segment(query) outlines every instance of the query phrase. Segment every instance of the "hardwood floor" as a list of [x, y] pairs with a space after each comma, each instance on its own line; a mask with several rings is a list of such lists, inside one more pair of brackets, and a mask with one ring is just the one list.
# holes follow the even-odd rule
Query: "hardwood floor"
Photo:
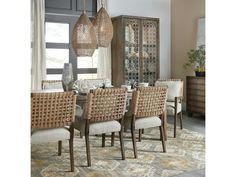
[[[183, 128], [198, 132], [205, 135], [205, 117], [196, 115], [193, 115], [193, 117], [188, 116], [186, 113], [183, 113]], [[200, 169], [202, 170], [198, 170], [190, 172], [183, 173], [179, 175], [174, 176], [177, 177], [205, 177], [205, 169]], [[174, 122], [173, 116], [168, 116], [167, 121], [168, 123], [173, 124]], [[177, 120], [177, 127], [179, 127], [179, 120]]]

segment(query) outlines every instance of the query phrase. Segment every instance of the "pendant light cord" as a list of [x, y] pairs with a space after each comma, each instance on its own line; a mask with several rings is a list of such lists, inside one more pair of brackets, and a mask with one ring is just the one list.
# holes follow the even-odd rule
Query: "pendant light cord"
[[85, 7], [86, 8], [85, 4], [85, 0], [83, 1], [84, 3], [84, 13], [86, 13]]

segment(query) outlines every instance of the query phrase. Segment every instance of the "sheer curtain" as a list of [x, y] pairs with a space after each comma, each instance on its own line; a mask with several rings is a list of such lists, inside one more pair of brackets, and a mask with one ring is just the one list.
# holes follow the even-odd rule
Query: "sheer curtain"
[[[98, 61], [97, 72], [98, 78], [105, 78], [110, 80], [111, 82], [111, 46], [110, 44], [108, 48], [99, 47], [98, 50]], [[103, 3], [103, 7], [107, 10], [107, 5], [108, 1], [106, 0], [97, 0], [97, 12], [102, 6]]]
[[45, 40], [44, 29], [45, 9], [45, 4], [44, 0], [31, 0], [31, 29], [32, 35], [31, 33], [32, 46], [32, 50], [31, 63], [32, 61], [31, 68], [31, 88], [32, 90], [36, 90], [41, 89], [41, 81], [45, 79], [46, 77], [46, 67], [45, 46]]

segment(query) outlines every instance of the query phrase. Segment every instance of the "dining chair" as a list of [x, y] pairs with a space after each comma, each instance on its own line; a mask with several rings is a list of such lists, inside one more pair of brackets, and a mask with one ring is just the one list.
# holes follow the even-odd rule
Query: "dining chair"
[[174, 116], [174, 139], [176, 136], [176, 131], [177, 121], [177, 117], [179, 117], [180, 121], [180, 126], [181, 130], [183, 128], [182, 121], [182, 109], [183, 91], [183, 80], [181, 79], [160, 79], [155, 82], [155, 86], [167, 86], [168, 88], [167, 100], [166, 104], [167, 114], [168, 115]]
[[41, 85], [42, 90], [53, 89], [63, 89], [62, 84], [62, 80], [42, 80]]
[[91, 90], [87, 97], [87, 102], [84, 109], [82, 117], [76, 116], [75, 128], [81, 132], [85, 137], [86, 148], [87, 158], [87, 162], [88, 166], [91, 166], [90, 148], [89, 137], [91, 135], [97, 135], [102, 134], [102, 147], [106, 146], [105, 145], [105, 133], [119, 132], [122, 160], [126, 159], [125, 158], [123, 138], [123, 120], [126, 106], [127, 90], [126, 88], [112, 88], [108, 89], [101, 89]]
[[[166, 148], [163, 131], [164, 108], [165, 107], [167, 92], [167, 87], [138, 87], [136, 91], [134, 91], [132, 97], [131, 106], [125, 116], [125, 122], [124, 124], [127, 129], [131, 128], [132, 141], [133, 143], [134, 157], [137, 158], [137, 150], [136, 143], [135, 130], [140, 130], [147, 128], [155, 127], [159, 127], [161, 141], [162, 141], [163, 152], [166, 152]], [[141, 136], [141, 132], [139, 131], [139, 136]]]
[[52, 92], [48, 93], [31, 93], [31, 144], [37, 144], [54, 141], [58, 141], [58, 155], [61, 156], [62, 140], [69, 140], [70, 161], [71, 167], [71, 171], [74, 172], [74, 163], [73, 148], [74, 128], [73, 124], [75, 115], [76, 95], [72, 92]]

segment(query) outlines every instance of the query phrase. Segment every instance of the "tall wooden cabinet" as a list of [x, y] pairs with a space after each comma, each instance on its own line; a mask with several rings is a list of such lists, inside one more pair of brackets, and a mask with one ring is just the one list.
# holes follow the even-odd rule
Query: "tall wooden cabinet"
[[155, 81], [159, 78], [159, 30], [159, 19], [157, 18], [136, 17], [132, 16], [120, 16], [112, 18], [114, 32], [112, 41], [111, 45], [112, 53], [112, 84], [115, 86], [119, 86], [123, 84], [137, 84], [140, 82], [147, 82], [151, 85], [154, 85]]
[[205, 115], [205, 77], [201, 77], [187, 76], [186, 81], [187, 100], [187, 111], [191, 116], [192, 114], [193, 113], [199, 113], [203, 115]]

